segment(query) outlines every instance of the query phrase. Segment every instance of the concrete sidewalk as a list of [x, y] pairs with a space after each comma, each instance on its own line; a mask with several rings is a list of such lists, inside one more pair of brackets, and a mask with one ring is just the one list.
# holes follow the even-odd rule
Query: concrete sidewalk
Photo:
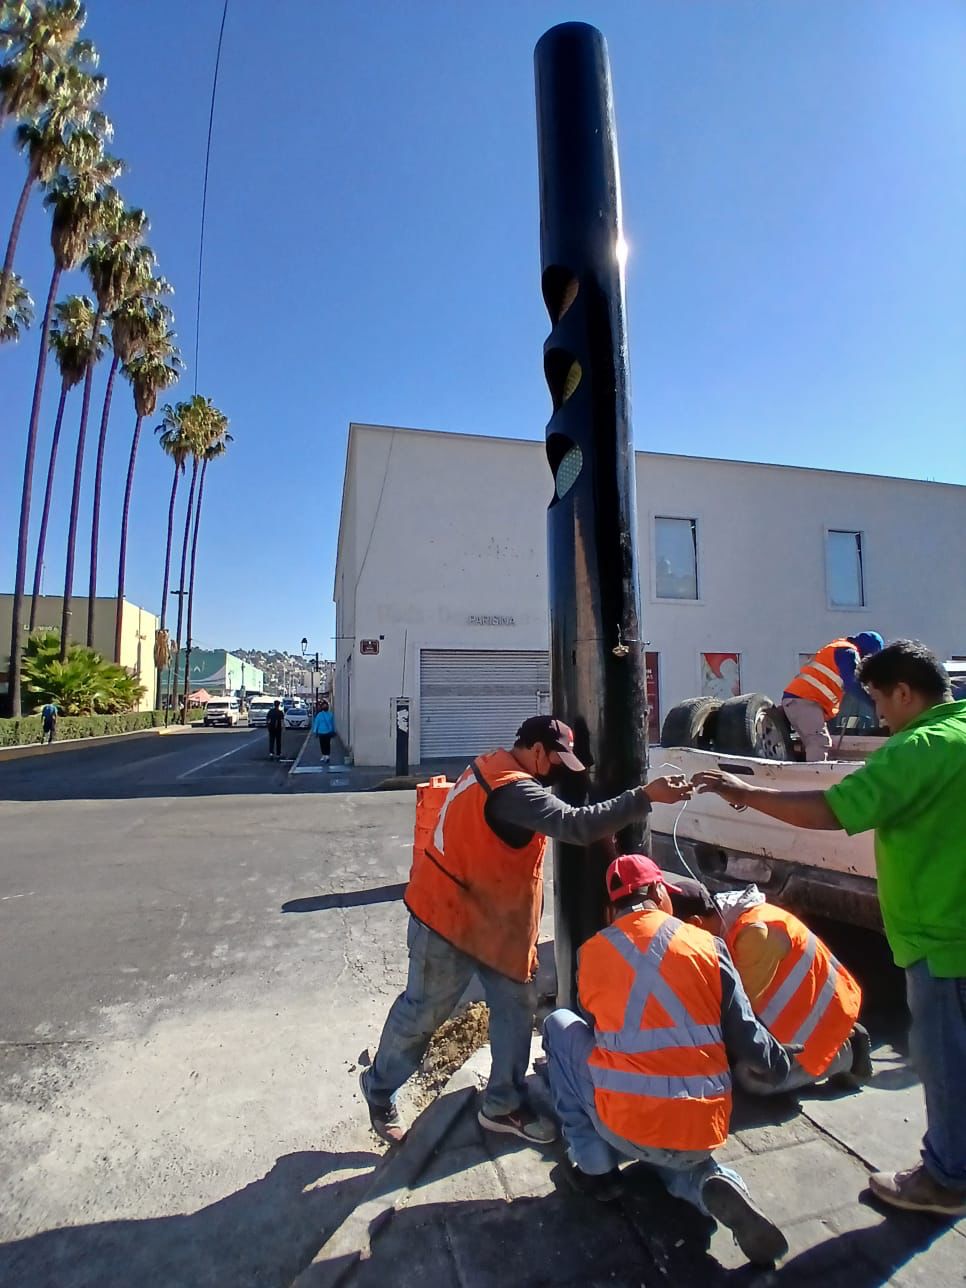
[[[422, 1288], [428, 1284], [480, 1288], [536, 1288], [540, 1285], [622, 1288], [643, 1285], [821, 1285], [825, 1288], [874, 1288], [887, 1284], [952, 1288], [966, 1284], [966, 1225], [876, 1207], [867, 1191], [868, 1171], [911, 1165], [917, 1158], [924, 1117], [921, 1089], [894, 1049], [878, 1048], [872, 1084], [858, 1093], [836, 1093], [815, 1089], [801, 1099], [737, 1100], [730, 1139], [718, 1156], [739, 1170], [758, 1202], [785, 1231], [791, 1252], [774, 1271], [749, 1266], [729, 1235], [687, 1205], [671, 1198], [644, 1166], [629, 1163], [623, 1170], [627, 1192], [617, 1204], [605, 1205], [572, 1194], [560, 1176], [561, 1144], [539, 1151], [514, 1138], [485, 1133], [476, 1122], [477, 1089], [484, 1081], [490, 1060], [487, 1047], [477, 1053], [422, 1116], [401, 1148], [386, 1155], [358, 1204], [296, 1281], [297, 1287]], [[542, 1083], [532, 1079], [535, 1098], [542, 1094]]]

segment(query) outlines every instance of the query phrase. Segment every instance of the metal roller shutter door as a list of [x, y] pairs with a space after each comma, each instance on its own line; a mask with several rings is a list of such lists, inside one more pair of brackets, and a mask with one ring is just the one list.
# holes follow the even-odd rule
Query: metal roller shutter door
[[549, 653], [539, 650], [423, 650], [420, 659], [420, 759], [474, 754], [496, 746], [509, 746], [521, 721], [532, 715], [549, 710]]

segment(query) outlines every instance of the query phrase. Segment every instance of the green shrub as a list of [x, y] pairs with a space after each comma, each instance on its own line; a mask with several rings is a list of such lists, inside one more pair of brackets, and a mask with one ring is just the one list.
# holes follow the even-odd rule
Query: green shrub
[[[87, 716], [63, 716], [58, 718], [56, 740], [63, 741], [95, 737], [157, 727], [164, 725], [164, 713], [160, 711], [149, 711]], [[25, 716], [18, 719], [0, 719], [0, 748], [40, 742], [42, 728], [41, 716]]]
[[24, 705], [37, 708], [50, 701], [55, 702], [64, 716], [129, 713], [136, 707], [146, 690], [127, 669], [105, 659], [94, 650], [80, 645], [71, 644], [65, 663], [60, 660], [60, 632], [48, 628], [34, 632], [27, 640], [23, 657], [22, 696]]

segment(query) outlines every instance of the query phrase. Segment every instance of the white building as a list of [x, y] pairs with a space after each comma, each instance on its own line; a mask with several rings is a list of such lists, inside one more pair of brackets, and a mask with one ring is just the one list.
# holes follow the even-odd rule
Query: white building
[[[472, 753], [509, 740], [523, 717], [547, 708], [549, 690], [546, 525], [551, 480], [543, 443], [353, 424], [349, 431], [334, 590], [337, 638], [335, 696], [337, 726], [358, 764], [382, 765], [394, 762], [393, 698], [411, 698], [411, 761]], [[966, 654], [966, 488], [944, 484], [647, 452], [636, 454], [642, 618], [648, 656], [653, 735], [670, 706], [693, 694], [763, 691], [778, 698], [802, 659], [832, 638], [871, 628], [889, 637], [918, 636], [946, 658]]]

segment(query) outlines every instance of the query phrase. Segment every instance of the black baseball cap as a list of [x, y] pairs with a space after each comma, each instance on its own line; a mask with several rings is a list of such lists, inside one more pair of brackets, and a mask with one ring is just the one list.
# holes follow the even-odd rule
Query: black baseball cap
[[574, 755], [574, 736], [571, 728], [558, 719], [548, 715], [538, 715], [526, 719], [518, 730], [516, 736], [516, 741], [528, 748], [540, 743], [547, 751], [557, 751], [561, 764], [574, 772], [582, 772], [587, 767]]

